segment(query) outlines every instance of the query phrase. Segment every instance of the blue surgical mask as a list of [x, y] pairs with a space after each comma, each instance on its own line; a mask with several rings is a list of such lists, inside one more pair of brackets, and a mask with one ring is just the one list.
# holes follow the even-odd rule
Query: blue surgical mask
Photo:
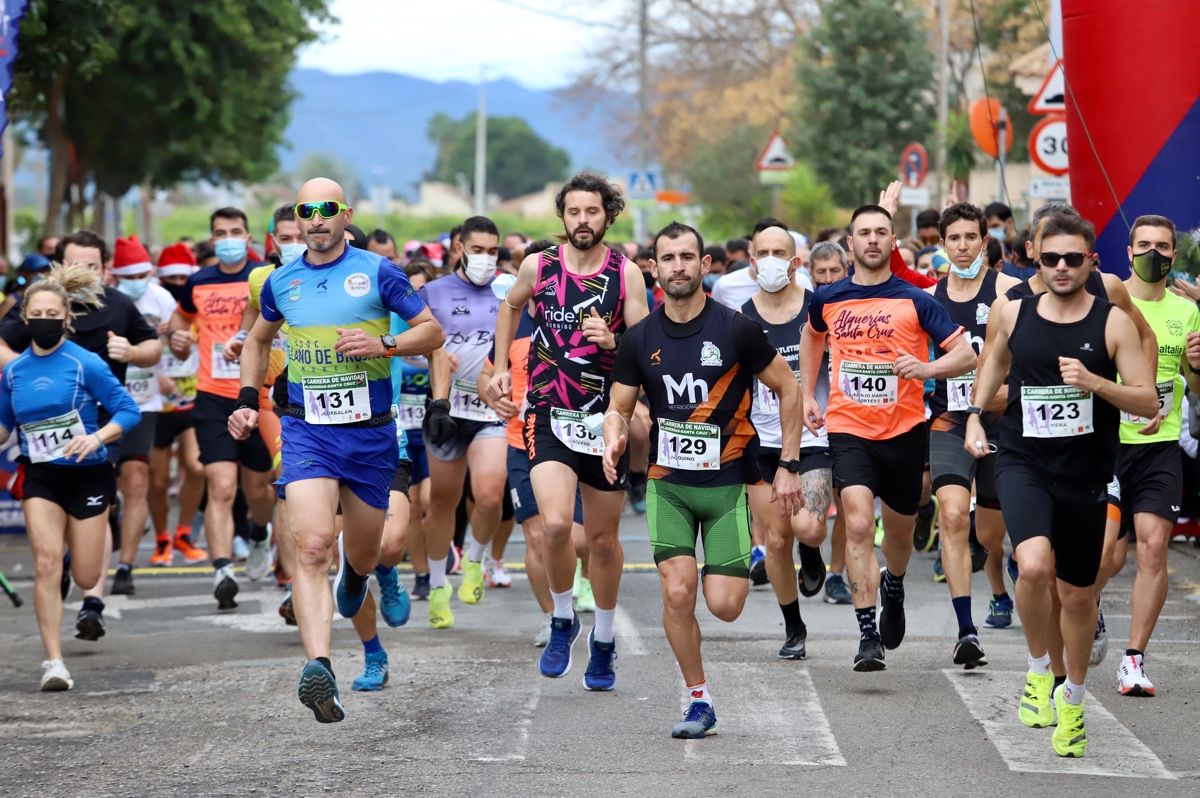
[[972, 280], [979, 275], [984, 259], [984, 249], [981, 249], [979, 253], [969, 266], [964, 269], [959, 268], [952, 260], [950, 264], [950, 272], [961, 279], [968, 280]]
[[1001, 242], [1006, 241], [1006, 231], [1004, 227], [988, 227], [988, 235]]
[[287, 264], [301, 257], [306, 251], [306, 244], [302, 242], [288, 243], [280, 244], [278, 248], [282, 264]]
[[117, 287], [119, 291], [135, 301], [139, 300], [146, 292], [150, 283], [150, 277], [136, 279], [122, 278], [118, 280]]
[[215, 241], [214, 248], [215, 255], [223, 265], [235, 265], [246, 259], [247, 253], [247, 243], [245, 239], [229, 237]]

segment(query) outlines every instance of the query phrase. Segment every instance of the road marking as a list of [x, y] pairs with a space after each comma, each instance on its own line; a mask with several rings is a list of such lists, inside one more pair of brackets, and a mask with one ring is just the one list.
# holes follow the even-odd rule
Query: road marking
[[[706, 664], [706, 676], [715, 693], [718, 713], [718, 735], [706, 740], [687, 740], [684, 746], [685, 758], [719, 766], [747, 765], [826, 766], [847, 766], [824, 712], [813, 681], [806, 667], [791, 667], [794, 663], [773, 667], [746, 663], [718, 662]], [[681, 701], [682, 710], [687, 710], [688, 700], [685, 695]], [[721, 707], [730, 714], [721, 715]]]
[[[192, 607], [216, 604], [210, 592], [193, 594], [142, 599], [132, 598], [126, 595], [114, 595], [106, 597], [104, 612], [107, 617], [121, 620], [123, 612], [152, 609], [178, 607]], [[285, 595], [282, 591], [262, 590], [238, 594], [238, 603], [257, 601], [269, 604]], [[82, 605], [80, 601], [64, 605], [64, 611], [77, 612]]]
[[1091, 692], [1086, 699], [1086, 715], [1088, 746], [1085, 757], [1078, 759], [1061, 758], [1054, 753], [1050, 739], [1052, 729], [1031, 729], [1021, 724], [1017, 717], [1018, 696], [1024, 681], [1024, 673], [1017, 671], [964, 671], [944, 669], [945, 674], [970, 712], [979, 723], [1009, 769], [1015, 773], [1032, 772], [1165, 779], [1176, 779], [1155, 754], [1098, 702]]
[[615, 610], [613, 623], [615, 636], [620, 644], [620, 655], [625, 656], [644, 656], [649, 653], [643, 644], [641, 636], [628, 613], [619, 603]]

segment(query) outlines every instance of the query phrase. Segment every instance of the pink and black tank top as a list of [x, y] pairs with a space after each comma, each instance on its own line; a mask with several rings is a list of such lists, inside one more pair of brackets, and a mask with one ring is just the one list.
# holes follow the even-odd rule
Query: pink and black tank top
[[529, 383], [527, 401], [532, 408], [560, 408], [579, 411], [600, 412], [607, 406], [610, 376], [615, 362], [615, 350], [604, 350], [586, 340], [580, 327], [594, 308], [615, 334], [625, 330], [624, 311], [625, 292], [624, 273], [626, 259], [623, 254], [607, 247], [603, 269], [592, 275], [579, 275], [568, 271], [561, 261], [560, 247], [554, 247], [541, 252], [534, 294], [535, 310], [528, 365]]

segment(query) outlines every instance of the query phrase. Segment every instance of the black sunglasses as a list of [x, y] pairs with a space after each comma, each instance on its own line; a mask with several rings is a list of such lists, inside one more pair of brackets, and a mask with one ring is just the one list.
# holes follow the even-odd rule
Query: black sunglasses
[[1078, 268], [1083, 264], [1088, 256], [1087, 253], [1072, 252], [1066, 253], [1044, 252], [1040, 255], [1039, 261], [1042, 266], [1048, 268], [1056, 268], [1061, 260], [1064, 260], [1069, 268]]

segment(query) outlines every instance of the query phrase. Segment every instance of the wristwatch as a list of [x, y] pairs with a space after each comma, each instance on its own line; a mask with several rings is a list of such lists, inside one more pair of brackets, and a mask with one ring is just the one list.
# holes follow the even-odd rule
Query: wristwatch
[[385, 349], [385, 357], [391, 357], [395, 356], [397, 347], [395, 337], [390, 334], [385, 334], [379, 337]]
[[801, 462], [797, 458], [792, 460], [781, 460], [778, 465], [793, 474], [799, 474], [801, 469]]
[[983, 410], [980, 406], [969, 405], [965, 412], [969, 415], [974, 415], [978, 416], [982, 414]]

